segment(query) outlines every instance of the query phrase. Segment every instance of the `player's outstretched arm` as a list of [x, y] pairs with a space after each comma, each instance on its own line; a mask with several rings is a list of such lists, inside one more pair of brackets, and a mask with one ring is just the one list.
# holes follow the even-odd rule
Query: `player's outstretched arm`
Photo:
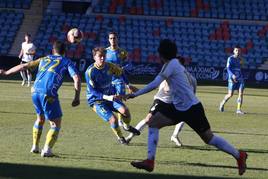
[[72, 77], [74, 81], [75, 94], [74, 98], [72, 102], [72, 106], [74, 107], [79, 105], [80, 103], [80, 98], [81, 84], [81, 80], [79, 76], [80, 75], [75, 75]]
[[8, 76], [9, 75], [14, 74], [23, 70], [27, 69], [28, 64], [26, 63], [24, 64], [22, 64], [15, 66], [12, 68], [6, 71], [2, 69], [0, 71], [0, 75], [4, 76]]

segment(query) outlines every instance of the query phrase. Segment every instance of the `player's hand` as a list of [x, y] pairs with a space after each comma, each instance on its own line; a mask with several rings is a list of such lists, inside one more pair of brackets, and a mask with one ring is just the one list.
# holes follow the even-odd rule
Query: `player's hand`
[[131, 99], [137, 97], [133, 94], [134, 93], [125, 95], [126, 100], [127, 99]]
[[232, 79], [234, 83], [237, 83], [236, 76], [234, 75], [232, 75]]
[[115, 100], [126, 101], [125, 97], [123, 96], [125, 95], [114, 95], [113, 99]]
[[0, 75], [3, 75], [4, 76], [6, 71], [2, 69], [0, 69]]
[[71, 105], [73, 106], [71, 107], [75, 107], [79, 105], [80, 105], [80, 99], [75, 99], [73, 100]]
[[128, 87], [128, 91], [130, 94], [134, 93], [139, 90], [139, 89], [134, 86], [130, 85]]

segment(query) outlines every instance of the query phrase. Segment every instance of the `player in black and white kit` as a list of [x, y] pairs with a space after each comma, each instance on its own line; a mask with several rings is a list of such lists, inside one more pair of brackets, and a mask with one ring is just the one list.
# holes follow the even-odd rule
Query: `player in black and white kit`
[[147, 85], [133, 94], [126, 95], [126, 98], [133, 98], [146, 93], [154, 89], [160, 85], [162, 81], [166, 80], [170, 89], [172, 97], [172, 104], [165, 104], [157, 105], [152, 117], [148, 124], [149, 127], [148, 132], [148, 144], [147, 159], [140, 161], [132, 161], [131, 165], [139, 169], [143, 169], [150, 172], [154, 170], [154, 164], [159, 134], [159, 129], [166, 126], [175, 125], [182, 121], [186, 122], [201, 138], [206, 144], [212, 145], [221, 150], [233, 156], [237, 162], [239, 175], [242, 175], [246, 170], [246, 165], [247, 153], [236, 149], [231, 144], [221, 137], [212, 133], [209, 123], [206, 117], [202, 103], [199, 100], [195, 95], [193, 89], [190, 84], [186, 74], [186, 70], [184, 66], [180, 64], [176, 58], [177, 51], [177, 47], [175, 43], [167, 39], [161, 41], [158, 50], [161, 59], [164, 63], [161, 71], [152, 82]]
[[[155, 111], [159, 105], [163, 105], [172, 104], [172, 95], [170, 89], [166, 80], [164, 80], [159, 86], [158, 92], [156, 93], [154, 97], [154, 101], [146, 117], [137, 124], [135, 128], [140, 131], [142, 131], [150, 120]], [[175, 143], [176, 146], [182, 146], [182, 144], [179, 138], [179, 134], [182, 129], [184, 125], [184, 124], [183, 120], [176, 125], [174, 130], [171, 136], [171, 141]], [[190, 84], [195, 94], [197, 86], [197, 82], [196, 80], [187, 70], [186, 73], [186, 74]], [[129, 143], [135, 135], [132, 133], [131, 133], [126, 137], [126, 141]], [[177, 57], [181, 64], [182, 64], [186, 63], [183, 61], [185, 61], [183, 57]]]
[[[21, 46], [21, 50], [19, 55], [19, 59], [21, 59], [21, 63], [27, 63], [33, 60], [34, 54], [35, 56], [36, 49], [35, 45], [31, 42], [31, 35], [27, 33], [26, 33], [24, 37], [25, 39]], [[24, 86], [26, 83], [27, 81], [27, 85], [29, 88], [31, 83], [32, 77], [32, 75], [30, 70], [25, 70], [27, 71], [21, 71], [20, 73], [23, 80], [21, 85]], [[27, 76], [26, 74], [27, 72]]]

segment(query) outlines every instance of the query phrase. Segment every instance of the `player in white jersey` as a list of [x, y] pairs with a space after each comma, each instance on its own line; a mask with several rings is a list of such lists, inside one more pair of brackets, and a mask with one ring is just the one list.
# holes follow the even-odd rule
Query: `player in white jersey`
[[[27, 33], [26, 33], [24, 37], [25, 39], [21, 46], [21, 50], [19, 55], [19, 59], [21, 59], [21, 63], [27, 63], [33, 60], [34, 54], [35, 56], [36, 49], [35, 45], [32, 43], [31, 39], [31, 35]], [[28, 87], [29, 87], [31, 83], [32, 77], [31, 71], [28, 69], [24, 71], [21, 71], [20, 73], [23, 80], [21, 85], [24, 86], [26, 82], [28, 83]], [[27, 72], [27, 78], [26, 76], [25, 72], [26, 74]]]
[[161, 59], [164, 63], [161, 71], [152, 82], [147, 85], [133, 94], [126, 95], [127, 98], [133, 98], [146, 93], [154, 89], [160, 85], [162, 81], [166, 80], [170, 88], [173, 104], [167, 104], [160, 106], [156, 106], [152, 118], [147, 125], [149, 126], [148, 133], [148, 144], [147, 159], [140, 161], [132, 161], [131, 165], [139, 169], [143, 169], [150, 172], [154, 170], [154, 164], [159, 134], [159, 129], [166, 126], [174, 125], [182, 121], [186, 122], [201, 138], [206, 143], [214, 146], [220, 150], [232, 155], [237, 161], [239, 175], [242, 175], [246, 170], [246, 165], [247, 153], [236, 149], [231, 144], [221, 137], [213, 134], [205, 114], [204, 109], [201, 103], [195, 95], [193, 89], [190, 84], [186, 74], [186, 70], [184, 66], [180, 64], [176, 58], [177, 51], [177, 47], [175, 43], [167, 39], [161, 41], [158, 50]]
[[[137, 124], [135, 128], [140, 131], [143, 130], [151, 118], [155, 109], [155, 106], [160, 105], [164, 103], [167, 104], [171, 104], [172, 102], [172, 98], [171, 94], [170, 89], [165, 79], [159, 86], [159, 90], [158, 91], [154, 97], [154, 101], [153, 104], [150, 109], [149, 112], [146, 117]], [[171, 141], [173, 142], [178, 146], [182, 146], [182, 144], [178, 136], [184, 125], [184, 121], [180, 122], [176, 125], [172, 135], [171, 137]], [[197, 81], [196, 80], [188, 71], [186, 71], [187, 77], [188, 78], [190, 83], [193, 88], [194, 92], [196, 92]], [[126, 141], [129, 143], [135, 135], [131, 133], [130, 135], [126, 137]], [[181, 64], [184, 64], [184, 59], [181, 57], [177, 57]]]

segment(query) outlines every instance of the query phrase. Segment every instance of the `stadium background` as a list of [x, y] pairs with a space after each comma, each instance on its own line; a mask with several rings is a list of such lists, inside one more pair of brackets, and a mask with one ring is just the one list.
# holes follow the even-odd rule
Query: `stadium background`
[[188, 70], [196, 77], [199, 82], [211, 82], [215, 84], [225, 84], [226, 74], [225, 68], [227, 57], [232, 54], [232, 49], [236, 44], [242, 48], [244, 60], [243, 66], [248, 85], [266, 86], [268, 81], [268, 26], [267, 22], [268, 16], [268, 3], [264, 0], [164, 0], [39, 0], [0, 0], [0, 22], [1, 26], [0, 37], [0, 68], [8, 68], [19, 63], [18, 55], [26, 32], [32, 34], [33, 41], [37, 48], [36, 58], [51, 53], [51, 43], [58, 39], [66, 41], [66, 33], [72, 27], [79, 27], [84, 33], [84, 40], [78, 45], [69, 45], [66, 56], [74, 60], [81, 74], [92, 61], [91, 49], [97, 46], [108, 46], [107, 33], [115, 30], [119, 35], [119, 46], [126, 49], [129, 53], [128, 60], [132, 63], [126, 68], [132, 78], [142, 75], [153, 76], [158, 72], [161, 66], [156, 50], [160, 39], [167, 38], [174, 40], [178, 46], [179, 54], [185, 58], [188, 65]]

